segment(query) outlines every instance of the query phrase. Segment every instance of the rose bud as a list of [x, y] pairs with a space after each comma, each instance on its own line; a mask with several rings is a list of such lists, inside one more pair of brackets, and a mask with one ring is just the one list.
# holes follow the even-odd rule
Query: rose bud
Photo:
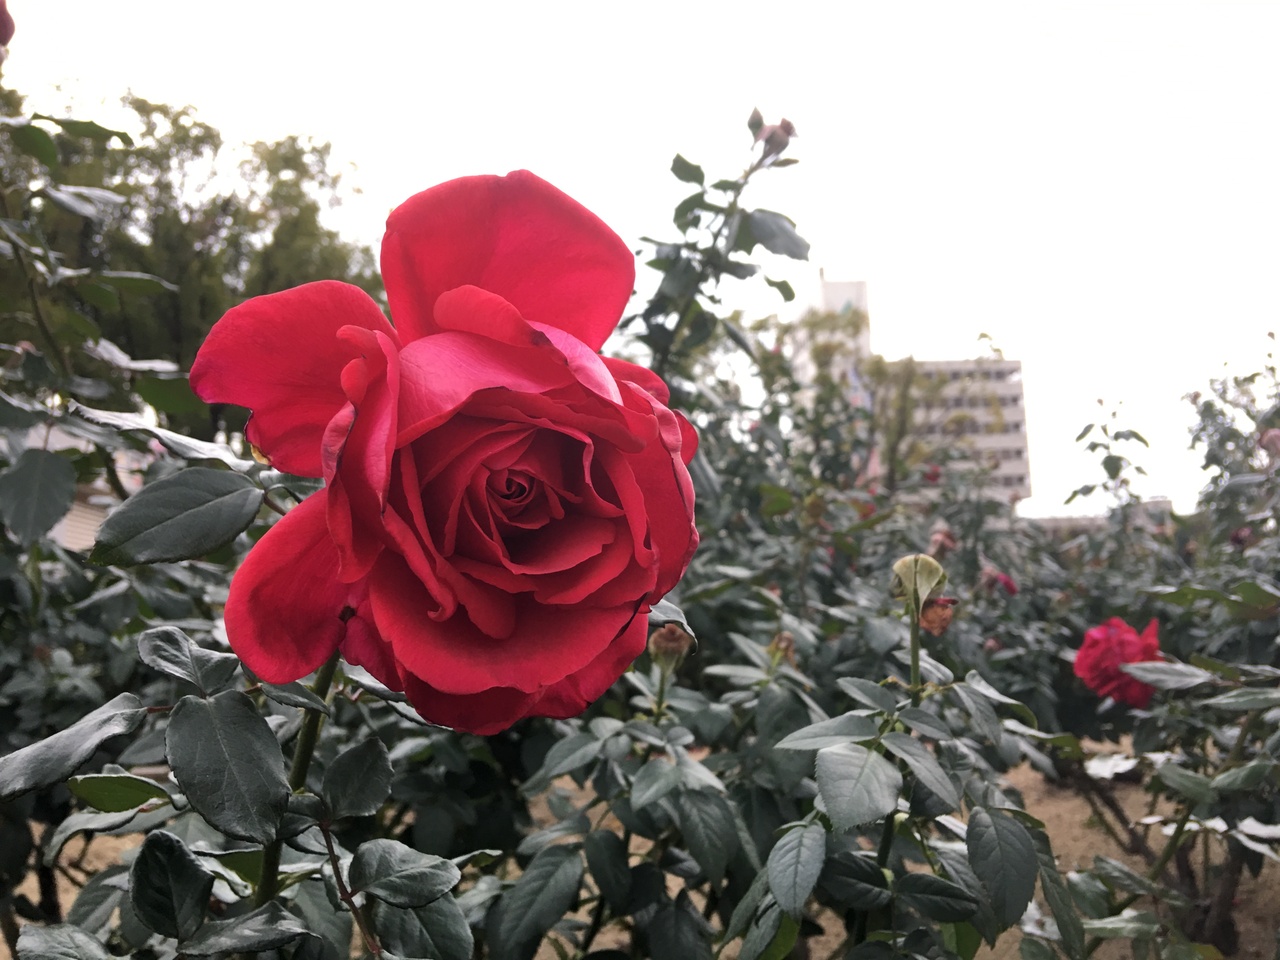
[[762, 159], [778, 155], [784, 151], [793, 137], [797, 136], [796, 127], [788, 120], [783, 118], [777, 125], [764, 125], [755, 133], [755, 140], [764, 144]]
[[7, 48], [15, 32], [15, 23], [7, 7], [7, 0], [0, 0], [0, 47]]
[[675, 623], [667, 623], [657, 629], [650, 634], [647, 647], [651, 659], [666, 673], [674, 672], [683, 662], [695, 643], [694, 638]]
[[765, 650], [775, 664], [785, 659], [792, 667], [796, 666], [795, 647], [794, 635], [788, 631], [781, 631], [775, 636]]

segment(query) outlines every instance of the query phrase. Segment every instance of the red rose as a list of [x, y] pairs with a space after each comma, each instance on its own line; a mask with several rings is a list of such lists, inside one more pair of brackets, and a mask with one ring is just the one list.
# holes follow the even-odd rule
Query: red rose
[[249, 668], [269, 683], [294, 680], [314, 670], [337, 650], [407, 698], [429, 721], [479, 733], [495, 732], [526, 716], [572, 717], [603, 693], [646, 646], [648, 608], [678, 582], [697, 544], [688, 464], [697, 438], [684, 418], [668, 409], [669, 390], [650, 370], [597, 355], [633, 291], [634, 263], [630, 249], [594, 215], [541, 179], [522, 171], [506, 176], [461, 178], [415, 196], [391, 213], [380, 257], [394, 328], [366, 293], [345, 283], [320, 282], [248, 301], [227, 313], [212, 329], [191, 370], [191, 385], [204, 400], [246, 406], [254, 413], [245, 433], [279, 470], [326, 479], [326, 486], [275, 524], [250, 553], [234, 578], [224, 614], [230, 643]]
[[1156, 689], [1123, 672], [1120, 665], [1160, 660], [1157, 620], [1152, 619], [1141, 634], [1120, 618], [1112, 618], [1104, 624], [1090, 629], [1085, 634], [1084, 642], [1076, 654], [1073, 671], [1090, 689], [1100, 695], [1134, 707], [1146, 709]]
[[0, 0], [0, 47], [7, 47], [11, 40], [15, 32], [15, 24], [13, 19], [7, 8], [7, 0]]

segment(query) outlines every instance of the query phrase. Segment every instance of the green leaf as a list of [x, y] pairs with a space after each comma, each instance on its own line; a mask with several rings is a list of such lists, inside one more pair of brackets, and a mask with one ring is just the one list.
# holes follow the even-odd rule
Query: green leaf
[[163, 829], [149, 833], [130, 869], [130, 902], [138, 917], [153, 930], [165, 937], [184, 939], [191, 937], [203, 923], [215, 877], [177, 837]]
[[785, 915], [777, 903], [770, 903], [750, 925], [738, 954], [738, 960], [758, 960], [778, 935]]
[[35, 924], [27, 924], [22, 927], [18, 942], [18, 960], [111, 960], [111, 956], [103, 945], [94, 937], [70, 924], [60, 924], [52, 926], [42, 926]]
[[966, 675], [965, 685], [989, 700], [1012, 707], [1026, 722], [1034, 728], [1037, 723], [1037, 719], [1033, 711], [1021, 702], [1000, 692], [979, 674], [972, 670]]
[[1056, 960], [1056, 954], [1052, 947], [1045, 941], [1033, 936], [1025, 934], [1019, 944], [1019, 953], [1021, 960]]
[[1241, 688], [1201, 701], [1198, 706], [1224, 710], [1241, 711], [1260, 709], [1270, 709], [1280, 705], [1280, 688]]
[[753, 210], [746, 215], [750, 236], [755, 242], [744, 248], [748, 253], [757, 242], [773, 253], [799, 260], [808, 260], [810, 244], [796, 233], [793, 221], [781, 214], [770, 210]]
[[971, 866], [984, 885], [998, 921], [1006, 927], [1018, 922], [1034, 894], [1038, 870], [1035, 847], [1027, 828], [1007, 814], [978, 807], [973, 810], [969, 819], [966, 841]]
[[872, 718], [852, 713], [845, 714], [804, 727], [781, 739], [776, 745], [777, 749], [798, 750], [816, 750], [853, 741], [870, 740], [876, 738], [879, 732], [879, 726]]
[[1171, 790], [1195, 803], [1209, 803], [1216, 797], [1210, 780], [1205, 776], [1180, 766], [1172, 762], [1164, 762], [1157, 771], [1157, 777]]
[[128, 868], [122, 865], [113, 865], [94, 875], [80, 890], [66, 915], [66, 921], [91, 934], [100, 935], [108, 926], [126, 893]]
[[122, 146], [133, 147], [133, 141], [127, 133], [106, 128], [93, 121], [87, 121], [69, 118], [61, 118], [37, 113], [32, 115], [32, 120], [42, 120], [51, 122], [58, 125], [69, 135], [89, 139], [106, 144], [113, 138], [119, 139]]
[[672, 173], [681, 181], [701, 185], [705, 182], [705, 176], [703, 169], [698, 165], [691, 163], [678, 153], [673, 160], [671, 168]]
[[687, 848], [710, 879], [717, 882], [723, 878], [726, 867], [739, 846], [739, 839], [732, 809], [721, 794], [710, 790], [688, 790], [681, 793], [676, 804], [681, 832]]
[[958, 789], [929, 750], [916, 739], [905, 733], [887, 732], [882, 739], [884, 745], [905, 762], [918, 781], [948, 806], [950, 811], [960, 808], [961, 799]]
[[167, 803], [170, 799], [167, 791], [153, 780], [128, 774], [95, 774], [71, 778], [67, 784], [73, 794], [86, 803], [102, 812], [120, 812], [136, 808], [149, 800], [162, 799]]
[[638, 810], [666, 796], [681, 783], [682, 777], [680, 770], [675, 764], [662, 756], [656, 756], [649, 759], [636, 775], [633, 782], [631, 796], [631, 805], [633, 810]]
[[1180, 893], [1162, 884], [1156, 882], [1138, 873], [1119, 861], [1104, 856], [1095, 856], [1093, 873], [1115, 890], [1149, 896], [1180, 908], [1190, 905], [1187, 898]]
[[609, 830], [596, 830], [585, 836], [584, 851], [593, 878], [613, 913], [620, 916], [626, 913], [631, 886], [631, 878], [627, 848], [621, 837]]
[[315, 936], [302, 922], [278, 902], [272, 901], [245, 915], [205, 924], [196, 934], [180, 944], [180, 954], [199, 956], [229, 953], [259, 953], [280, 948], [305, 936]]
[[505, 892], [488, 914], [486, 924], [492, 960], [516, 960], [530, 956], [542, 938], [576, 902], [583, 875], [582, 862], [577, 850], [567, 846], [557, 845], [545, 848], [537, 854], [513, 887]]
[[945, 719], [937, 715], [916, 707], [906, 707], [898, 713], [898, 719], [922, 735], [937, 740], [946, 740], [954, 737], [950, 726]]
[[[369, 816], [377, 813], [390, 794], [393, 770], [386, 747], [378, 737], [370, 737], [340, 754], [325, 770], [321, 793], [335, 820], [347, 817]], [[415, 906], [420, 904], [398, 903], [399, 906]]]
[[47, 168], [56, 168], [59, 164], [59, 156], [55, 142], [48, 132], [30, 122], [23, 124], [8, 125], [13, 144], [22, 152], [37, 159]]
[[822, 871], [826, 856], [826, 832], [820, 823], [814, 822], [787, 831], [778, 839], [769, 855], [766, 867], [769, 878], [769, 887], [780, 907], [793, 918], [800, 920], [807, 901]]
[[67, 728], [43, 740], [29, 745], [0, 758], [0, 801], [8, 800], [30, 790], [45, 787], [64, 781], [93, 756], [100, 745], [115, 736], [131, 733], [141, 724], [147, 713], [140, 700], [132, 693], [122, 693]]
[[1084, 931], [1091, 936], [1107, 939], [1116, 939], [1153, 940], [1159, 933], [1162, 925], [1149, 913], [1134, 914], [1083, 920]]
[[410, 910], [379, 904], [374, 919], [375, 932], [384, 946], [402, 957], [434, 958], [434, 960], [471, 960], [474, 948], [472, 933], [465, 916], [452, 896], [440, 898], [425, 906]]
[[845, 850], [827, 860], [820, 878], [820, 885], [849, 909], [864, 911], [878, 909], [888, 905], [892, 898], [884, 872], [869, 855]]
[[878, 820], [896, 810], [898, 797], [902, 787], [902, 779], [898, 769], [881, 755], [859, 745], [840, 745], [819, 750], [816, 760], [816, 778], [830, 818], [837, 829], [845, 830]]
[[770, 286], [777, 290], [785, 302], [790, 302], [794, 300], [795, 296], [794, 290], [789, 282], [785, 281], [777, 281], [766, 277], [765, 282]]
[[1036, 852], [1038, 870], [1043, 897], [1049, 906], [1058, 927], [1062, 949], [1069, 960], [1086, 960], [1088, 953], [1086, 941], [1080, 915], [1070, 891], [1058, 869], [1048, 836], [1042, 831], [1033, 831], [1032, 837]]
[[398, 907], [409, 908], [424, 906], [446, 894], [457, 884], [461, 876], [458, 866], [449, 860], [419, 852], [397, 841], [389, 839], [376, 839], [361, 844], [353, 857], [350, 868], [350, 885], [353, 892], [363, 891], [366, 895]]
[[233, 654], [206, 650], [195, 643], [180, 630], [172, 626], [162, 626], [144, 632], [138, 639], [139, 658], [147, 665], [160, 672], [192, 683], [206, 694], [215, 692], [230, 681], [240, 663], [239, 659]]
[[1154, 662], [1128, 663], [1119, 665], [1123, 671], [1144, 683], [1162, 690], [1189, 689], [1205, 683], [1213, 682], [1216, 678], [1212, 673], [1189, 664], [1177, 662]]
[[208, 700], [186, 696], [172, 710], [166, 732], [166, 753], [174, 775], [193, 808], [214, 826], [233, 837], [267, 843], [274, 839], [291, 791], [284, 776], [282, 752], [273, 733], [248, 696], [237, 691], [225, 691]]
[[837, 679], [837, 686], [852, 698], [868, 707], [890, 714], [896, 711], [898, 700], [892, 692], [876, 683], [862, 678], [844, 678]]
[[967, 919], [977, 911], [979, 902], [975, 896], [955, 883], [929, 873], [906, 873], [895, 880], [895, 892], [904, 903], [929, 918], [941, 922], [959, 922]]
[[70, 405], [70, 411], [94, 424], [110, 427], [121, 432], [140, 432], [158, 439], [164, 447], [179, 456], [193, 460], [216, 460], [224, 463], [236, 470], [247, 470], [257, 466], [254, 461], [241, 459], [226, 445], [193, 439], [169, 430], [153, 425], [137, 414], [123, 413], [92, 408], [73, 400]]
[[652, 956], [684, 960], [711, 960], [711, 930], [692, 903], [687, 890], [682, 890], [675, 901], [664, 902], [654, 914], [646, 929], [650, 944]]
[[151, 406], [165, 413], [181, 415], [197, 414], [206, 409], [204, 402], [194, 394], [185, 376], [178, 377], [136, 376], [133, 382], [134, 389], [141, 398]]
[[691, 636], [696, 636], [688, 624], [684, 611], [674, 603], [667, 599], [662, 599], [651, 606], [648, 618], [650, 630], [656, 629], [668, 623], [674, 623]]
[[101, 564], [135, 564], [198, 558], [230, 542], [254, 520], [263, 500], [264, 492], [245, 476], [228, 471], [197, 467], [187, 469], [146, 486], [109, 515], [99, 531], [90, 559]]
[[75, 498], [76, 476], [75, 468], [67, 458], [45, 450], [30, 448], [23, 451], [16, 461], [0, 475], [0, 516], [19, 541], [26, 547], [46, 534], [70, 510]]
[[287, 684], [279, 685], [262, 682], [260, 688], [266, 697], [278, 703], [288, 706], [317, 711], [327, 716], [331, 716], [331, 710], [328, 704], [300, 682], [294, 681]]
[[1211, 788], [1220, 793], [1255, 790], [1269, 779], [1276, 767], [1275, 762], [1253, 761], [1244, 765], [1227, 770], [1213, 778], [1210, 784]]

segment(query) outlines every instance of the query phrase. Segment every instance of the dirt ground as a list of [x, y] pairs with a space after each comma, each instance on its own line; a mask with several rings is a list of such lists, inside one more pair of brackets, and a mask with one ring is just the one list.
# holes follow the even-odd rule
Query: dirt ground
[[[1025, 766], [1010, 773], [1009, 782], [1023, 794], [1028, 811], [1045, 823], [1063, 871], [1089, 866], [1096, 855], [1108, 855], [1142, 871], [1141, 860], [1123, 853], [1094, 819], [1087, 803], [1070, 789], [1056, 786]], [[1256, 880], [1246, 872], [1237, 895], [1235, 916], [1239, 934], [1239, 959], [1258, 960], [1277, 956], [1277, 929], [1280, 924], [1280, 865], [1269, 863]], [[139, 843], [140, 836], [100, 837], [91, 844], [83, 865], [91, 871], [101, 869], [118, 861], [121, 851]], [[844, 932], [835, 916], [818, 916], [827, 933], [808, 941], [810, 960], [838, 960]], [[1116, 797], [1135, 820], [1146, 813], [1147, 796], [1139, 786], [1118, 784]], [[1018, 956], [1019, 934], [1015, 931], [1006, 934], [994, 949], [982, 949], [978, 960], [1012, 960]], [[1120, 960], [1131, 955], [1125, 941], [1107, 943], [1093, 956], [1098, 960]], [[58, 878], [64, 907], [74, 899], [74, 886], [61, 873]], [[606, 929], [596, 941], [596, 950], [619, 942], [621, 937]], [[75, 839], [68, 844], [63, 856], [74, 860], [81, 852], [81, 840]], [[557, 953], [546, 943], [537, 960], [555, 960]], [[34, 878], [21, 891], [35, 898]], [[9, 960], [8, 951], [0, 940], [0, 960]], [[724, 960], [737, 957], [732, 947], [723, 954]]]

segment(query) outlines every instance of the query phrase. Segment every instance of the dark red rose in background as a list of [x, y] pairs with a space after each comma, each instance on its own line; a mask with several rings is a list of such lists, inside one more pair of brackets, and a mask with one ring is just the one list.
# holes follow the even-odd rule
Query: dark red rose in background
[[233, 580], [225, 614], [230, 643], [249, 668], [269, 683], [294, 680], [316, 669], [336, 650], [406, 696], [427, 720], [478, 733], [493, 733], [526, 716], [572, 717], [604, 692], [646, 647], [648, 611], [681, 577], [697, 544], [688, 464], [697, 438], [685, 419], [667, 408], [667, 387], [647, 369], [597, 355], [632, 293], [635, 260], [627, 246], [595, 216], [537, 176], [519, 173], [459, 179], [419, 194], [391, 213], [380, 259], [394, 328], [366, 293], [344, 283], [320, 282], [249, 301], [231, 310], [210, 332], [191, 371], [191, 385], [204, 400], [249, 407], [248, 439], [280, 470], [326, 480], [326, 487], [278, 521], [252, 550]]
[[1019, 590], [1015, 581], [1008, 575], [994, 567], [987, 566], [982, 569], [980, 576], [980, 585], [987, 593], [994, 593], [997, 588], [1002, 589], [1008, 596], [1016, 596]]
[[15, 32], [15, 24], [13, 19], [7, 8], [7, 0], [0, 0], [0, 47], [7, 47]]
[[1141, 634], [1120, 618], [1112, 618], [1104, 624], [1092, 628], [1085, 633], [1084, 641], [1076, 655], [1073, 672], [1095, 693], [1134, 707], [1145, 709], [1151, 701], [1155, 688], [1132, 677], [1120, 669], [1122, 664], [1156, 661], [1160, 660], [1157, 620], [1152, 619]]

